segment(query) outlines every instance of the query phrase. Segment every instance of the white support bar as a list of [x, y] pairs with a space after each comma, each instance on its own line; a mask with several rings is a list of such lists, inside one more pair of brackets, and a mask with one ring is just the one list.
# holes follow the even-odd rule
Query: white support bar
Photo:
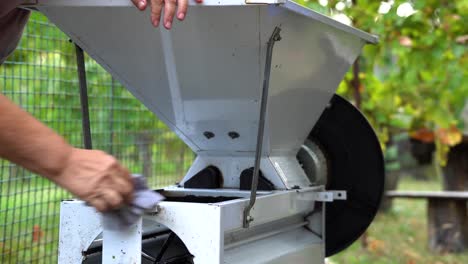
[[313, 201], [328, 202], [332, 202], [335, 200], [346, 200], [347, 195], [346, 192], [347, 191], [326, 191], [322, 192], [315, 192], [310, 194], [313, 196]]
[[59, 248], [58, 259], [58, 263], [63, 264], [78, 264], [83, 262], [83, 251], [86, 251], [96, 237], [102, 232], [102, 228], [100, 218], [100, 214], [92, 207], [86, 206], [84, 202], [76, 200], [64, 201], [61, 203], [60, 214]]
[[102, 264], [141, 264], [142, 234], [142, 217], [139, 218], [136, 223], [128, 227], [120, 229], [114, 228], [119, 225], [118, 220], [115, 216], [103, 215], [102, 219], [104, 227], [103, 236], [103, 245]]

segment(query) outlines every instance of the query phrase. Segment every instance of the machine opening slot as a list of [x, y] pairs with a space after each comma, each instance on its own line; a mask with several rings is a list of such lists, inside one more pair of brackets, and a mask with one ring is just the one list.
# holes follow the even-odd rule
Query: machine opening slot
[[167, 196], [165, 202], [176, 202], [197, 203], [216, 203], [228, 201], [238, 199], [243, 197], [237, 197], [217, 196], [202, 196], [189, 195], [185, 196]]

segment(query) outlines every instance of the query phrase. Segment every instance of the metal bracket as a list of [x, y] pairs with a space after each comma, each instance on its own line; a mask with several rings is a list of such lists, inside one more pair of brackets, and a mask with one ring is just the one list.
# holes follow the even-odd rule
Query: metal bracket
[[312, 199], [316, 201], [323, 202], [332, 202], [335, 200], [346, 200], [347, 198], [347, 192], [345, 191], [325, 191], [321, 192], [314, 192], [313, 195]]
[[275, 42], [281, 40], [280, 31], [282, 30], [276, 26], [267, 44], [267, 49], [265, 67], [264, 77], [261, 98], [260, 116], [259, 120], [257, 142], [254, 170], [252, 179], [250, 199], [248, 206], [244, 209], [243, 224], [244, 229], [249, 227], [249, 223], [253, 221], [252, 215], [250, 217], [250, 212], [254, 205], [256, 200], [256, 195], [258, 184], [259, 173], [260, 167], [260, 162], [262, 154], [262, 148], [264, 135], [265, 119], [267, 107], [269, 84], [272, 57], [273, 49]]

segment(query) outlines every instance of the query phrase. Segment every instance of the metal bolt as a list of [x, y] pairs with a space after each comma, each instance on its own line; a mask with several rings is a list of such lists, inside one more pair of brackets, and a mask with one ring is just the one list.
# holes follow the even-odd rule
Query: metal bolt
[[235, 139], [240, 137], [239, 133], [235, 132], [236, 131], [232, 131], [228, 133], [228, 135], [231, 139]]
[[206, 131], [202, 134], [208, 139], [210, 139], [216, 136], [215, 135], [213, 132], [209, 131]]

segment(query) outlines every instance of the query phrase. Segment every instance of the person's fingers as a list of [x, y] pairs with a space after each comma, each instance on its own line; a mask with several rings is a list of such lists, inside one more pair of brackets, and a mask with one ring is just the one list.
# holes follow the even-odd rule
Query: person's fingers
[[131, 203], [133, 200], [133, 192], [134, 188], [132, 178], [129, 171], [125, 168], [120, 166], [118, 170], [118, 174], [115, 180], [115, 188], [120, 194], [127, 203]]
[[140, 10], [142, 11], [146, 9], [147, 5], [147, 0], [132, 0], [132, 1], [135, 6], [136, 7]]
[[163, 7], [163, 0], [151, 0], [151, 21], [154, 27], [158, 27], [158, 26], [160, 22], [162, 9]]
[[108, 210], [108, 206], [104, 199], [103, 199], [100, 197], [96, 196], [96, 197], [91, 198], [87, 201], [89, 205], [93, 206], [97, 210], [100, 212], [104, 212]]
[[165, 0], [164, 9], [164, 26], [166, 29], [170, 29], [172, 26], [172, 24], [174, 16], [176, 9], [177, 0]]
[[177, 17], [181, 22], [185, 17], [187, 12], [188, 6], [188, 0], [178, 0], [178, 6]]
[[122, 196], [116, 191], [111, 189], [106, 189], [108, 190], [103, 191], [101, 198], [106, 204], [106, 210], [110, 210], [117, 209], [122, 206], [123, 200]]

